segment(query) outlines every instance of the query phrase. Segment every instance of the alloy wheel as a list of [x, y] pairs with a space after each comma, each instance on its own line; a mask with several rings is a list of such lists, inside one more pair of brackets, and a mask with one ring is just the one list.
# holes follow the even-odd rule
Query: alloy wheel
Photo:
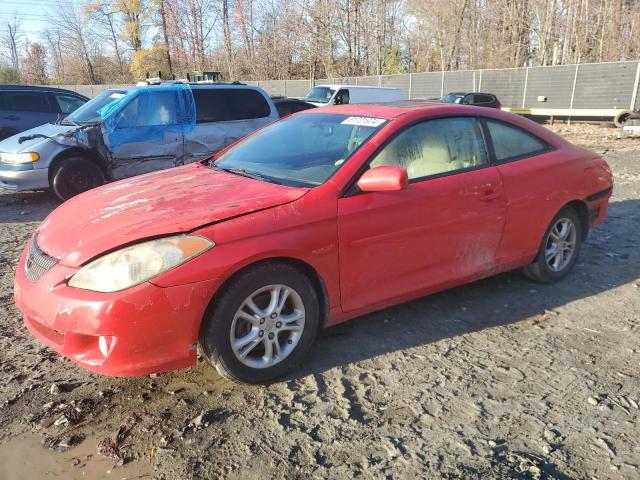
[[568, 266], [571, 262], [575, 252], [577, 241], [577, 230], [573, 221], [567, 218], [559, 218], [549, 232], [547, 239], [545, 250], [545, 259], [550, 271], [557, 272], [561, 271]]
[[245, 299], [237, 310], [231, 325], [230, 340], [232, 349], [237, 359], [243, 364], [252, 368], [268, 368], [280, 363], [290, 355], [299, 342], [303, 332], [305, 323], [305, 308], [300, 294], [290, 287], [280, 284], [276, 284], [263, 287], [255, 291]]

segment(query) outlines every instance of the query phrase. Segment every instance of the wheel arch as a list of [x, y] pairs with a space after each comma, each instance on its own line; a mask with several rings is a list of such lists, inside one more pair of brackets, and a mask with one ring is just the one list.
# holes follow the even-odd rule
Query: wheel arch
[[569, 202], [565, 204], [562, 208], [569, 207], [573, 208], [577, 213], [581, 221], [582, 227], [582, 240], [586, 240], [589, 232], [589, 219], [588, 206], [584, 201], [576, 199]]
[[317, 270], [312, 265], [305, 261], [295, 257], [285, 256], [272, 256], [274, 257], [262, 258], [249, 263], [236, 270], [226, 278], [214, 294], [210, 301], [209, 308], [214, 304], [217, 299], [233, 280], [247, 271], [264, 264], [275, 263], [285, 264], [293, 267], [302, 272], [308, 278], [317, 294], [319, 299], [320, 317], [320, 328], [325, 327], [329, 314], [329, 298], [324, 279]]
[[110, 178], [106, 164], [90, 151], [79, 147], [70, 147], [58, 153], [51, 162], [48, 168], [49, 183], [51, 186], [54, 171], [61, 162], [69, 158], [76, 157], [83, 157], [96, 164], [101, 170], [108, 181]]

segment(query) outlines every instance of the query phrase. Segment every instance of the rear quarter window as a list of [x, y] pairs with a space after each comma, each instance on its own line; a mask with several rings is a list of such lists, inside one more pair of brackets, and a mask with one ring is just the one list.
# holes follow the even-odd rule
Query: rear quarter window
[[551, 148], [549, 144], [539, 138], [520, 128], [503, 122], [485, 119], [485, 123], [487, 127], [491, 140], [495, 157], [498, 162], [503, 162], [516, 159], [543, 153]]
[[226, 89], [222, 88], [210, 89], [200, 89], [196, 88], [192, 90], [196, 106], [196, 123], [220, 122], [253, 119], [268, 117], [271, 112], [270, 107], [265, 98], [260, 92], [249, 89]]

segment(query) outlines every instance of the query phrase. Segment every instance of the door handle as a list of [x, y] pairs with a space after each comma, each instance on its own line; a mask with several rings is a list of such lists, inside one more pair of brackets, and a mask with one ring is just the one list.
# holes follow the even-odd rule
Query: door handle
[[17, 120], [20, 118], [17, 116], [12, 114], [7, 116], [6, 116], [3, 118], [10, 120]]
[[480, 201], [484, 201], [486, 202], [494, 200], [498, 198], [499, 198], [500, 194], [497, 192], [493, 191], [489, 191], [480, 197]]

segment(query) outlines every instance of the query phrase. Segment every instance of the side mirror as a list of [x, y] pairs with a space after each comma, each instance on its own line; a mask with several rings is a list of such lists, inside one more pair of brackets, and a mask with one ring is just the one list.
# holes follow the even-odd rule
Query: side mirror
[[407, 187], [408, 183], [408, 176], [406, 170], [403, 168], [395, 166], [384, 165], [369, 169], [358, 179], [357, 186], [364, 192], [372, 192], [395, 191], [401, 190]]

